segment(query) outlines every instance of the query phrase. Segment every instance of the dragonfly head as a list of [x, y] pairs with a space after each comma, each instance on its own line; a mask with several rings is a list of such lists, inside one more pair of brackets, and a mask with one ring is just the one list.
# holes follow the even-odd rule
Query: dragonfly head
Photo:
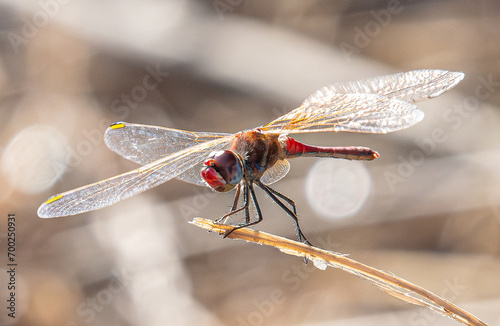
[[204, 163], [204, 165], [201, 171], [202, 178], [208, 183], [208, 185], [218, 192], [226, 192], [234, 188], [241, 180], [243, 176], [242, 162], [237, 154], [228, 150], [212, 152], [209, 157]]

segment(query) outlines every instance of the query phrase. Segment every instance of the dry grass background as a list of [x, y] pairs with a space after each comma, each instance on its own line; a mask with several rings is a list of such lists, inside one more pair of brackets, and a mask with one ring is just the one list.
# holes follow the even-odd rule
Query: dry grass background
[[[319, 215], [312, 206], [326, 203], [307, 195], [306, 189], [318, 164], [312, 159], [293, 160], [291, 173], [274, 187], [296, 200], [303, 229], [313, 243], [325, 249], [349, 254], [356, 260], [393, 273], [441, 295], [467, 309], [491, 325], [500, 325], [498, 310], [500, 303], [500, 153], [500, 5], [494, 1], [253, 1], [247, 0], [169, 1], [0, 1], [0, 153], [1, 269], [6, 269], [6, 214], [17, 214], [17, 319], [10, 319], [2, 304], [0, 319], [2, 325], [285, 325], [451, 325], [455, 322], [403, 303], [352, 276], [337, 270], [321, 271], [274, 250], [208, 234], [186, 223], [196, 216], [217, 218], [227, 210], [233, 198], [175, 180], [113, 207], [75, 217], [45, 220], [36, 217], [36, 209], [48, 196], [133, 169], [135, 165], [108, 150], [101, 139], [106, 125], [119, 120], [191, 130], [234, 132], [263, 124], [298, 106], [313, 91], [328, 84], [429, 67], [466, 72], [466, 79], [451, 92], [420, 105], [427, 119], [408, 130], [386, 135], [330, 134], [300, 136], [301, 141], [322, 145], [358, 145], [372, 147], [382, 155], [374, 162], [333, 166], [321, 187], [327, 204], [334, 200], [349, 204], [357, 190], [367, 192], [354, 214], [338, 218]], [[266, 219], [258, 229], [294, 238], [292, 222], [262, 194], [260, 200]], [[0, 273], [0, 294], [6, 293], [7, 273]], [[357, 179], [360, 175], [371, 180], [359, 189]]]

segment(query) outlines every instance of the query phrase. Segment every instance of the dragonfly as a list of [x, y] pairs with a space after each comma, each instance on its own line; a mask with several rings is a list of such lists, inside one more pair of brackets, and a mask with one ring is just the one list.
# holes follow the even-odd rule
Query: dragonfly
[[59, 217], [78, 214], [103, 208], [143, 192], [175, 178], [182, 181], [202, 186], [207, 186], [218, 192], [236, 191], [230, 212], [215, 221], [224, 224], [229, 217], [241, 212], [246, 219], [226, 235], [238, 228], [254, 225], [262, 221], [263, 216], [255, 194], [254, 185], [261, 189], [293, 219], [299, 241], [310, 244], [300, 228], [295, 204], [292, 199], [270, 187], [275, 182], [283, 178], [291, 168], [288, 159], [300, 157], [322, 157], [355, 160], [372, 160], [380, 156], [370, 148], [357, 146], [337, 147], [324, 147], [305, 144], [294, 139], [289, 135], [314, 132], [349, 132], [382, 134], [407, 128], [422, 120], [425, 115], [414, 103], [435, 97], [451, 89], [464, 78], [464, 73], [432, 69], [426, 69], [376, 77], [359, 81], [334, 84], [320, 89], [310, 96], [296, 109], [260, 127], [235, 133], [197, 132], [121, 122], [114, 123], [106, 131], [104, 137], [106, 145], [113, 151], [125, 158], [141, 165], [138, 169], [50, 197], [38, 208], [38, 216], [44, 218]]

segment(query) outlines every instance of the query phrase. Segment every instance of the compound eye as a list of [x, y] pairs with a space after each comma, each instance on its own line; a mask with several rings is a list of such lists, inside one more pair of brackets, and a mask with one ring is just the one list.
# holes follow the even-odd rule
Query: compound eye
[[226, 149], [225, 151], [218, 152], [214, 155], [213, 160], [217, 169], [219, 173], [228, 184], [237, 185], [241, 180], [243, 175], [242, 170], [242, 166], [235, 153]]
[[221, 192], [229, 191], [230, 190], [241, 181], [243, 175], [241, 163], [234, 152], [226, 150], [224, 151], [219, 151], [211, 154], [209, 158], [204, 162], [204, 166], [201, 172], [203, 178], [214, 190]]
[[207, 184], [215, 190], [219, 192], [224, 192], [229, 190], [231, 189], [226, 190], [227, 186], [226, 182], [218, 172], [215, 167], [213, 163], [213, 159], [212, 159], [205, 161], [205, 166], [202, 168], [201, 173], [202, 178], [207, 182]]

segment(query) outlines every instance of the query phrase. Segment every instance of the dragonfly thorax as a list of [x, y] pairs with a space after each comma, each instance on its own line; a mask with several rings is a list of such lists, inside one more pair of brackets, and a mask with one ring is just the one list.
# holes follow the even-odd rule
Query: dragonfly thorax
[[204, 163], [204, 165], [201, 171], [201, 175], [208, 185], [218, 192], [226, 192], [232, 189], [240, 182], [243, 177], [243, 171], [241, 159], [239, 155], [229, 150], [212, 152], [209, 157]]

